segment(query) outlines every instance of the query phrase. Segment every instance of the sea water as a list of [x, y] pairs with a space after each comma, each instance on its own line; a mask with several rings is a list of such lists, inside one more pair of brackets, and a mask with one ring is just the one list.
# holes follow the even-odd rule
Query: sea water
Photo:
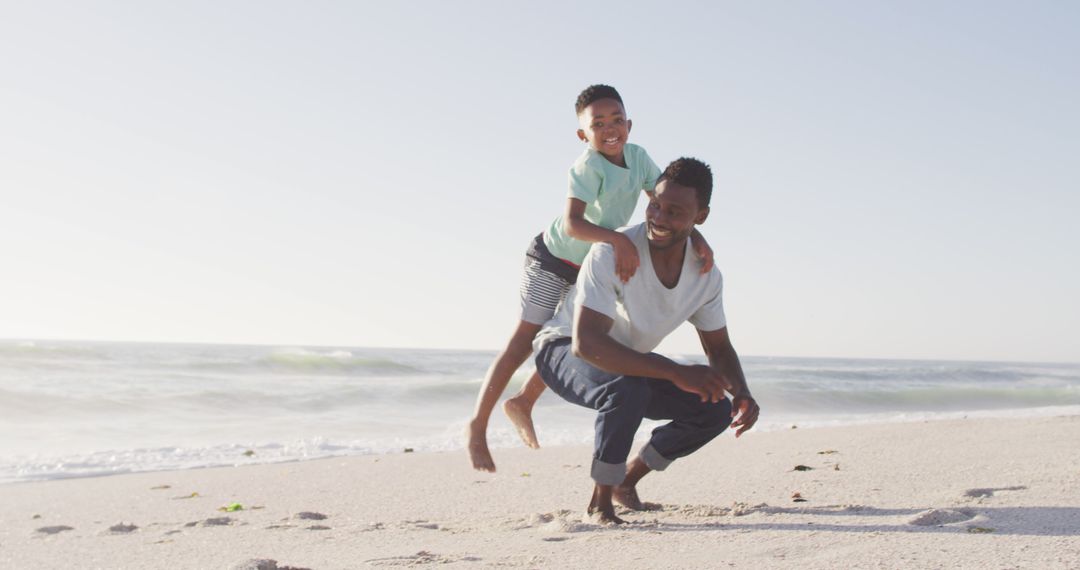
[[[344, 455], [399, 453], [407, 451], [456, 451], [466, 463], [463, 432], [487, 367], [495, 352], [339, 347], [264, 346], [27, 341], [0, 341], [0, 483], [145, 471], [289, 461]], [[743, 356], [743, 367], [763, 413], [755, 431], [874, 422], [914, 421], [971, 416], [1007, 417], [1080, 413], [1080, 364], [1057, 364], [789, 358]], [[534, 414], [541, 445], [587, 444], [592, 441], [594, 412], [568, 404], [547, 391], [538, 403]], [[497, 410], [491, 422], [489, 441], [494, 449], [522, 445], [511, 426]], [[532, 372], [529, 363], [515, 376], [506, 395], [512, 394]], [[704, 362], [701, 357], [685, 356], [683, 362]], [[639, 434], [647, 437], [648, 421]]]

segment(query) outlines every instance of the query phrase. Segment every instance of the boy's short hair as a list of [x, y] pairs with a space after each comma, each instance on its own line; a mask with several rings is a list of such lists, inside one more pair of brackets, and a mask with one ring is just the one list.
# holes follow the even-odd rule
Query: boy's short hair
[[623, 100], [615, 88], [608, 85], [600, 84], [596, 84], [588, 87], [579, 94], [575, 106], [576, 114], [580, 116], [583, 113], [584, 109], [594, 102], [601, 99], [614, 99], [623, 105]]
[[711, 169], [707, 164], [695, 158], [681, 157], [670, 163], [658, 179], [657, 183], [667, 180], [682, 186], [695, 188], [700, 208], [705, 208], [709, 207], [712, 192], [713, 180]]

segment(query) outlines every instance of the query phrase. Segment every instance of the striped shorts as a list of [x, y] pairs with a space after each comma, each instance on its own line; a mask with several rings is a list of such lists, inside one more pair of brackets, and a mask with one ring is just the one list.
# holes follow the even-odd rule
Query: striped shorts
[[576, 280], [578, 269], [552, 255], [544, 244], [541, 234], [532, 241], [526, 253], [525, 263], [520, 286], [521, 321], [541, 325], [551, 319], [560, 303]]

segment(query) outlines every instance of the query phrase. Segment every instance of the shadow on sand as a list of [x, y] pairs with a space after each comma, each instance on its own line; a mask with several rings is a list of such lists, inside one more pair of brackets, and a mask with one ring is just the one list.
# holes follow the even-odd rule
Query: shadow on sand
[[[779, 507], [760, 505], [743, 509], [738, 516], [702, 516], [713, 520], [700, 523], [682, 523], [666, 522], [662, 519], [645, 522], [650, 512], [621, 512], [620, 516], [634, 522], [624, 527], [628, 530], [654, 531], [658, 530], [675, 531], [727, 530], [731, 529], [868, 533], [880, 532], [1017, 535], [1026, 536], [1080, 536], [1080, 507], [998, 507], [979, 505], [917, 509], [879, 508], [867, 506]], [[699, 509], [700, 507], [668, 505], [653, 513], [659, 514]], [[744, 521], [745, 516], [765, 513], [770, 520]], [[870, 516], [893, 520], [867, 521]], [[844, 517], [852, 517], [853, 521], [845, 522]], [[786, 517], [798, 520], [785, 521]]]

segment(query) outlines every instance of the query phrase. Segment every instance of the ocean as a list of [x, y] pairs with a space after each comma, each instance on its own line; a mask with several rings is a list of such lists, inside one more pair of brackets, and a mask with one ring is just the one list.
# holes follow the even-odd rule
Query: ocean
[[[0, 341], [0, 483], [7, 483], [135, 472], [292, 461], [333, 456], [431, 451], [458, 451], [465, 463], [463, 431], [485, 372], [495, 352], [341, 347], [264, 346], [37, 341]], [[920, 421], [941, 418], [1080, 414], [1080, 364], [745, 357], [742, 365], [763, 413], [755, 431], [880, 422]], [[538, 403], [534, 415], [541, 446], [591, 443], [594, 413], [561, 401], [548, 390]], [[488, 437], [498, 463], [498, 449], [521, 445], [509, 422], [497, 410]], [[532, 371], [528, 363], [515, 377], [506, 395], [512, 394]], [[686, 362], [704, 362], [700, 356], [676, 358]], [[638, 434], [647, 436], [648, 423]]]

